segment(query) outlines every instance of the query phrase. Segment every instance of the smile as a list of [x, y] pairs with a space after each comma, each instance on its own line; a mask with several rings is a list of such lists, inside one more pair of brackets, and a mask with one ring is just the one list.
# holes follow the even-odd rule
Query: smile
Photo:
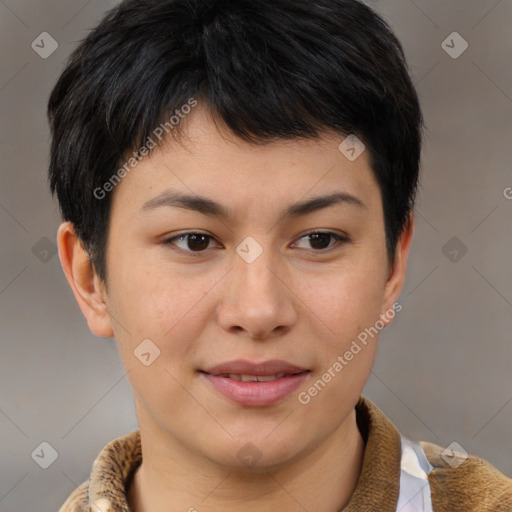
[[279, 373], [271, 375], [227, 374], [223, 374], [215, 375], [204, 372], [199, 372], [208, 382], [215, 391], [224, 397], [237, 404], [246, 407], [260, 407], [274, 405], [281, 402], [298, 388], [304, 381], [308, 377], [309, 371], [304, 371], [292, 374]]

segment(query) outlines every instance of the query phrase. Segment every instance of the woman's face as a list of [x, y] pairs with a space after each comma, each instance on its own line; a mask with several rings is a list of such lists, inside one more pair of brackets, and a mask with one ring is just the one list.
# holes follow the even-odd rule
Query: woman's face
[[[199, 107], [187, 118], [184, 142], [154, 140], [158, 146], [123, 178], [114, 189], [107, 250], [107, 305], [110, 324], [134, 393], [140, 427], [186, 453], [230, 467], [241, 467], [251, 459], [262, 469], [284, 465], [311, 452], [342, 426], [360, 396], [374, 361], [378, 335], [366, 336], [366, 343], [361, 343], [361, 333], [377, 324], [377, 331], [395, 315], [393, 305], [400, 291], [404, 269], [391, 273], [386, 253], [385, 230], [380, 191], [369, 167], [366, 151], [352, 162], [338, 147], [344, 137], [323, 135], [319, 140], [277, 142], [259, 146], [247, 144], [225, 130], [221, 133], [206, 112]], [[240, 360], [252, 366], [213, 367]]]

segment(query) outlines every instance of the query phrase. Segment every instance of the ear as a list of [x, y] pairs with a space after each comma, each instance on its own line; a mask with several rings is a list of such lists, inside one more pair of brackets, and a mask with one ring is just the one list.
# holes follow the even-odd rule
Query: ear
[[[395, 311], [400, 311], [397, 306], [393, 307], [400, 295], [405, 281], [406, 274], [407, 260], [412, 241], [414, 228], [414, 215], [412, 211], [409, 215], [408, 222], [397, 244], [395, 255], [385, 286], [385, 290], [383, 304], [383, 309], [381, 312], [381, 319], [386, 326], [390, 324], [395, 316]], [[389, 315], [391, 310], [394, 315]]]
[[96, 335], [102, 337], [114, 337], [106, 300], [107, 298], [104, 286], [89, 260], [89, 256], [75, 232], [73, 224], [69, 222], [64, 222], [59, 227], [57, 236], [59, 256], [63, 270], [80, 308], [87, 321], [90, 330]]

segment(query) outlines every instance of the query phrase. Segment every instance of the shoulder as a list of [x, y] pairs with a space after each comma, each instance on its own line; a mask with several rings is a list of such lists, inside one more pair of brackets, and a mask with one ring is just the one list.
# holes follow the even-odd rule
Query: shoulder
[[126, 489], [130, 479], [142, 459], [140, 432], [137, 430], [112, 441], [105, 446], [93, 462], [90, 478], [76, 489], [68, 498], [58, 512], [100, 512], [105, 509], [114, 512], [125, 512], [129, 509], [126, 497]]
[[127, 510], [127, 508], [123, 506], [125, 504], [114, 503], [104, 498], [99, 498], [91, 499], [90, 494], [90, 480], [88, 480], [75, 489], [62, 506], [58, 512], [101, 512], [105, 511], [114, 512], [122, 512]]
[[466, 457], [456, 455], [451, 460], [442, 456], [444, 448], [429, 442], [420, 442], [430, 463], [434, 468], [429, 475], [433, 507], [435, 512], [459, 510], [466, 512], [512, 512], [512, 479], [507, 477], [485, 460], [471, 455]]
[[80, 512], [89, 510], [88, 505], [88, 491], [89, 483], [90, 482], [86, 481], [76, 489], [72, 493], [65, 502], [59, 510], [59, 512]]

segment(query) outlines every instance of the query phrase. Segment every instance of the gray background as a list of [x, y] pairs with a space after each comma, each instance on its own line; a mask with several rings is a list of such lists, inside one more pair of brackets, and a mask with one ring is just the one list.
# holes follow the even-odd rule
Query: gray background
[[[400, 299], [404, 307], [392, 326], [381, 334], [377, 360], [363, 395], [375, 401], [406, 436], [447, 446], [455, 440], [470, 453], [485, 458], [508, 476], [512, 476], [512, 449], [509, 438], [512, 421], [512, 397], [510, 332], [512, 328], [512, 275], [510, 268], [512, 249], [512, 202], [503, 193], [512, 186], [511, 159], [512, 125], [512, 83], [511, 50], [512, 0], [387, 0], [367, 2], [385, 16], [403, 43], [422, 102], [428, 129], [424, 151], [422, 185], [418, 204], [416, 229], [405, 288]], [[57, 204], [49, 198], [46, 181], [49, 135], [45, 115], [45, 102], [70, 52], [115, 1], [2, 0], [0, 6], [2, 56], [0, 82], [1, 147], [0, 230], [0, 324], [2, 328], [0, 370], [0, 512], [56, 511], [73, 489], [88, 477], [93, 460], [108, 441], [137, 428], [130, 388], [120, 362], [114, 340], [97, 339], [89, 331], [62, 272], [54, 245], [59, 219]], [[58, 451], [58, 459], [45, 471], [30, 456], [44, 440]], [[455, 60], [443, 49], [442, 42], [455, 30], [469, 43], [469, 48]], [[44, 60], [30, 46], [42, 32], [49, 32], [59, 45], [54, 53]], [[459, 49], [459, 42], [447, 43]]]

